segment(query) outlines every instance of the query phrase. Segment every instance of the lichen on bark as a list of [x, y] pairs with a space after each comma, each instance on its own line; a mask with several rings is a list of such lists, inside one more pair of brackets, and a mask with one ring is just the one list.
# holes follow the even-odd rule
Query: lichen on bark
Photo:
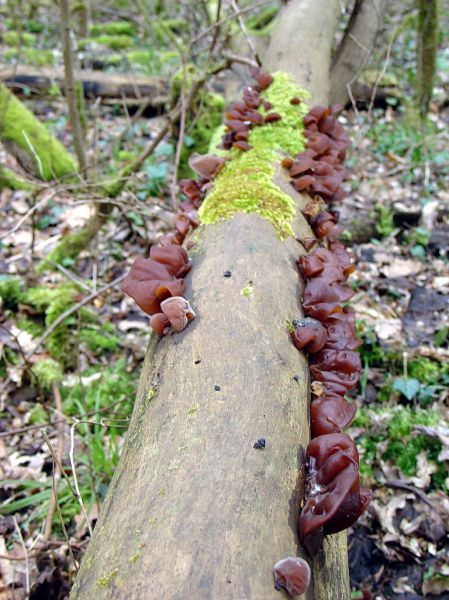
[[234, 148], [224, 154], [229, 159], [214, 181], [214, 186], [198, 212], [202, 224], [209, 224], [228, 219], [240, 212], [258, 214], [271, 223], [275, 228], [280, 238], [285, 238], [293, 234], [292, 225], [297, 209], [293, 198], [283, 191], [273, 181], [277, 164], [285, 155], [294, 155], [304, 150], [304, 143], [302, 119], [308, 110], [304, 103], [294, 105], [290, 103], [291, 98], [298, 97], [304, 100], [308, 94], [296, 86], [285, 73], [275, 73], [273, 83], [262, 95], [263, 99], [271, 103], [273, 107], [269, 110], [259, 109], [261, 113], [278, 112], [281, 116], [281, 120], [256, 127], [249, 132], [249, 143], [252, 147], [247, 153]]

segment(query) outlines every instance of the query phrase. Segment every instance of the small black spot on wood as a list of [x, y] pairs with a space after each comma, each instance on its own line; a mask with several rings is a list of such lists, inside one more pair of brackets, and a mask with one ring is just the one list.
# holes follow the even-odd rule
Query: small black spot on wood
[[256, 449], [264, 449], [266, 446], [266, 441], [264, 438], [260, 438], [254, 443], [253, 447]]

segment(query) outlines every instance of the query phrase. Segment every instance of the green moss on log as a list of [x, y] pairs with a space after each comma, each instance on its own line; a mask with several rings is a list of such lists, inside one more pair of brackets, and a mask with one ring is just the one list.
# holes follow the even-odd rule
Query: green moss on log
[[33, 33], [16, 31], [11, 30], [3, 33], [2, 36], [4, 42], [10, 46], [31, 46], [35, 45], [36, 41], [36, 37]]
[[96, 37], [80, 39], [79, 44], [80, 49], [84, 49], [88, 46], [95, 43], [109, 48], [116, 51], [127, 49], [135, 46], [135, 39], [127, 35], [108, 35], [107, 34]]
[[293, 235], [292, 222], [296, 214], [296, 206], [291, 196], [281, 190], [273, 181], [276, 165], [284, 156], [297, 154], [304, 149], [303, 125], [302, 121], [307, 109], [304, 103], [293, 105], [289, 102], [292, 97], [306, 98], [306, 93], [291, 82], [290, 78], [285, 73], [276, 73], [272, 84], [262, 96], [274, 106], [269, 112], [275, 111], [281, 115], [281, 120], [255, 128], [250, 132], [249, 143], [253, 148], [246, 153], [234, 148], [226, 153], [229, 160], [215, 180], [213, 189], [208, 195], [199, 211], [200, 221], [205, 224], [209, 224], [228, 219], [240, 212], [258, 214], [270, 222], [275, 228], [281, 238]]
[[85, 249], [93, 238], [94, 233], [91, 228], [85, 228], [80, 231], [68, 234], [62, 240], [39, 264], [36, 272], [41, 273], [54, 268], [51, 263], [63, 264], [66, 259], [75, 259], [81, 251]]
[[22, 178], [16, 173], [12, 170], [4, 166], [0, 165], [0, 190], [7, 188], [14, 190], [32, 191], [36, 189], [36, 186], [30, 182]]
[[90, 32], [92, 36], [97, 36], [105, 34], [112, 35], [122, 35], [133, 36], [137, 34], [136, 28], [134, 24], [128, 21], [112, 21], [96, 24], [92, 24]]
[[21, 62], [35, 66], [40, 66], [53, 65], [55, 62], [55, 57], [52, 51], [40, 48], [28, 47], [22, 47], [20, 48], [14, 47], [6, 49], [3, 56], [6, 60], [17, 59], [20, 57]]
[[12, 151], [18, 158], [22, 165], [32, 172], [37, 177], [46, 181], [56, 178], [60, 178], [75, 174], [77, 170], [76, 164], [63, 145], [50, 134], [42, 123], [38, 121], [35, 117], [4, 85], [0, 85], [0, 138], [5, 144], [8, 150]]

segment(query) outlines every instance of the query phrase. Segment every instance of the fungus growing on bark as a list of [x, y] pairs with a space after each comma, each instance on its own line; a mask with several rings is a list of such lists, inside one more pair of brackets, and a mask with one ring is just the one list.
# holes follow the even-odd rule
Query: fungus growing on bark
[[167, 316], [163, 313], [156, 313], [150, 317], [150, 325], [155, 332], [159, 336], [163, 336], [169, 333], [170, 326], [170, 322]]
[[300, 350], [302, 349], [309, 353], [315, 353], [321, 350], [325, 345], [327, 338], [327, 333], [325, 328], [318, 320], [308, 317], [297, 324], [291, 334], [295, 346]]
[[311, 426], [312, 438], [326, 434], [342, 432], [343, 429], [348, 426], [354, 417], [356, 412], [356, 408], [355, 404], [351, 404], [339, 395], [323, 395], [312, 400], [310, 409], [311, 415]]
[[310, 568], [307, 562], [303, 559], [299, 557], [287, 557], [277, 562], [273, 567], [273, 571], [276, 589], [284, 589], [292, 596], [296, 596], [304, 593], [308, 588], [310, 584], [311, 574]]
[[355, 350], [363, 343], [356, 337], [355, 319], [355, 315], [353, 311], [345, 308], [343, 311], [336, 313], [330, 315], [324, 323], [327, 331], [327, 337], [326, 348], [338, 350], [342, 350], [346, 349], [351, 350]]
[[160, 307], [162, 312], [168, 319], [171, 325], [175, 331], [180, 332], [186, 327], [187, 323], [195, 318], [195, 314], [187, 300], [180, 296], [174, 296], [162, 301]]
[[360, 343], [356, 336], [354, 313], [341, 305], [354, 295], [346, 281], [355, 268], [345, 246], [337, 240], [341, 232], [338, 222], [338, 212], [326, 206], [325, 201], [337, 201], [345, 195], [341, 184], [348, 175], [343, 163], [349, 140], [335, 116], [340, 107], [316, 107], [311, 109], [304, 119], [307, 148], [293, 159], [283, 159], [282, 166], [289, 170], [293, 185], [299, 191], [309, 192], [315, 197], [306, 203], [303, 213], [319, 241], [327, 239], [327, 247], [321, 247], [297, 260], [300, 270], [307, 281], [304, 290], [303, 307], [310, 324], [296, 327], [292, 335], [295, 345], [309, 353], [312, 398], [310, 410], [312, 440], [307, 449], [306, 500], [299, 519], [300, 539], [312, 556], [318, 552], [324, 535], [338, 532], [352, 525], [366, 508], [371, 498], [371, 492], [359, 487], [359, 458], [354, 443], [342, 431], [353, 419], [357, 407], [345, 399], [345, 394], [357, 384], [361, 368], [360, 358], [356, 350]]
[[325, 280], [320, 277], [318, 277], [309, 281], [306, 285], [304, 293], [303, 307], [306, 315], [313, 317], [321, 321], [325, 320], [332, 314], [342, 310], [340, 304], [347, 301], [352, 297], [354, 293], [349, 287], [334, 283], [330, 284]]
[[190, 168], [202, 177], [209, 180], [214, 178], [222, 167], [225, 162], [225, 158], [211, 154], [200, 155], [194, 152], [189, 158], [188, 163]]
[[150, 315], [160, 312], [160, 303], [171, 296], [181, 296], [184, 290], [184, 283], [183, 279], [177, 279], [168, 269], [164, 264], [161, 264], [152, 259], [147, 259], [140, 257], [134, 261], [130, 272], [121, 285], [122, 291], [131, 296], [143, 311]]
[[350, 437], [341, 433], [331, 433], [316, 437], [309, 443], [306, 454], [307, 468], [306, 484], [307, 488], [307, 499], [300, 516], [299, 529], [300, 538], [311, 556], [315, 555], [321, 546], [323, 535], [336, 533], [351, 526], [366, 509], [372, 496], [371, 492], [360, 487], [358, 468], [359, 456], [356, 448]]
[[180, 246], [176, 245], [172, 245], [163, 247], [157, 246], [152, 246], [150, 250], [150, 258], [157, 262], [157, 263], [165, 265], [170, 273], [175, 277], [181, 277], [189, 271], [191, 267], [186, 250]]
[[[325, 200], [334, 202], [342, 199], [346, 195], [341, 185], [347, 177], [347, 171], [342, 163], [345, 157], [346, 150], [349, 145], [349, 140], [343, 128], [338, 122], [334, 115], [342, 108], [337, 105], [328, 109], [321, 107], [313, 107], [303, 121], [306, 128], [304, 134], [308, 141], [306, 150], [296, 156], [289, 167], [293, 185], [298, 192], [306, 191], [313, 195], [317, 195]], [[324, 217], [320, 217], [323, 221], [316, 231], [318, 237], [323, 237], [331, 232], [331, 219], [326, 218], [327, 224], [324, 228]]]

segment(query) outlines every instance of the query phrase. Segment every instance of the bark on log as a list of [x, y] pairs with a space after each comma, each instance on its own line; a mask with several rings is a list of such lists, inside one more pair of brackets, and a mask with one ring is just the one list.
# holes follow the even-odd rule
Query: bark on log
[[343, 38], [333, 57], [330, 80], [330, 102], [346, 104], [349, 99], [348, 86], [356, 82], [357, 78], [367, 64], [371, 56], [377, 34], [382, 24], [385, 5], [385, 0], [357, 0]]
[[[271, 224], [255, 214], [238, 214], [225, 222], [199, 227], [194, 236], [196, 244], [191, 255], [193, 265], [185, 293], [198, 315], [184, 332], [158, 341], [152, 337], [142, 372], [137, 398], [124, 449], [71, 596], [80, 599], [254, 600], [274, 600], [281, 597], [273, 585], [272, 567], [279, 559], [291, 555], [305, 555], [297, 539], [297, 519], [303, 488], [305, 449], [309, 440], [309, 381], [307, 360], [289, 341], [286, 320], [300, 317], [301, 283], [295, 261], [304, 249], [291, 237], [281, 242]], [[326, 538], [324, 552], [312, 563], [313, 583], [304, 597], [308, 600], [349, 600], [346, 532]], [[306, 200], [294, 191], [279, 167], [274, 182], [296, 202], [295, 235], [310, 237], [312, 233], [300, 210]], [[323, 80], [329, 61], [325, 45], [321, 62], [313, 58], [312, 89], [317, 90], [314, 79]], [[252, 448], [258, 437], [267, 439], [264, 451]], [[297, 4], [316, 5], [308, 0]], [[229, 269], [231, 277], [222, 276]]]
[[[114, 74], [98, 71], [80, 70], [75, 72], [76, 79], [83, 85], [84, 94], [87, 98], [94, 99], [101, 97], [107, 101], [113, 99], [118, 99], [128, 104], [136, 105], [151, 100], [151, 106], [158, 107], [166, 104], [168, 97], [168, 82], [161, 78], [153, 77], [137, 77], [126, 74]], [[25, 86], [33, 91], [45, 93], [56, 83], [64, 93], [64, 71], [51, 68], [36, 68], [17, 64], [14, 68], [6, 69], [0, 72], [0, 81], [15, 93], [21, 93]]]
[[277, 27], [273, 34], [266, 54], [263, 59], [264, 66], [273, 71], [280, 69], [291, 74], [298, 85], [308, 90], [315, 104], [323, 105], [329, 102], [329, 72], [331, 61], [331, 54], [332, 42], [337, 25], [340, 12], [340, 2], [336, 0], [317, 0], [313, 2], [306, 0], [292, 0], [283, 6], [278, 17]]

